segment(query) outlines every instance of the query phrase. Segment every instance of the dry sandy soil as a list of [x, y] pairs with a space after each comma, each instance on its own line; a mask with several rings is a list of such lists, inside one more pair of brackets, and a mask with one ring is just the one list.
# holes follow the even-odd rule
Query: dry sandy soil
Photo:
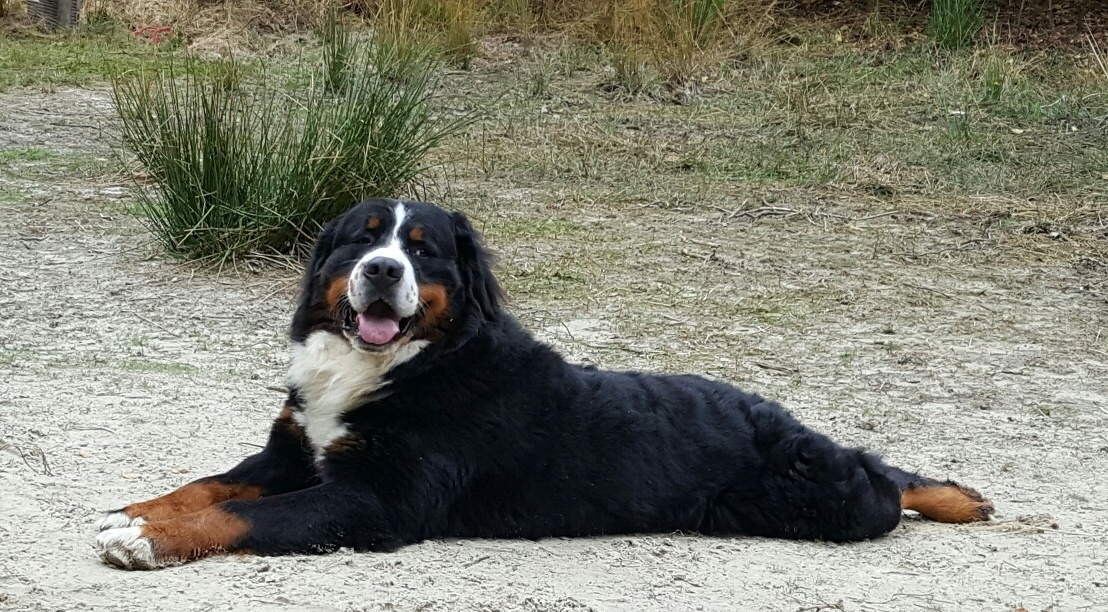
[[[142, 226], [126, 210], [125, 189], [101, 174], [111, 149], [100, 124], [111, 109], [104, 91], [63, 89], [51, 94], [16, 92], [0, 95], [0, 150], [45, 149], [58, 157], [41, 161], [9, 161], [0, 170], [0, 511], [0, 608], [14, 610], [520, 610], [532, 612], [562, 610], [1108, 610], [1108, 303], [1104, 272], [1008, 255], [984, 234], [910, 213], [869, 218], [843, 204], [833, 217], [758, 218], [661, 206], [637, 210], [553, 211], [539, 197], [486, 185], [463, 193], [501, 260], [508, 287], [522, 287], [546, 265], [567, 266], [588, 246], [569, 236], [526, 241], [500, 230], [517, 219], [573, 214], [588, 234], [605, 236], [606, 269], [578, 281], [587, 297], [520, 289], [511, 306], [529, 327], [576, 359], [617, 367], [698, 370], [781, 399], [805, 421], [848, 443], [878, 450], [895, 464], [972, 484], [995, 500], [999, 515], [989, 525], [943, 526], [910, 518], [883, 540], [846, 545], [673, 534], [542, 541], [432, 541], [389, 554], [340, 553], [318, 557], [222, 557], [155, 572], [123, 572], [101, 564], [93, 553], [94, 522], [101, 511], [162, 493], [197, 477], [224, 470], [256, 449], [280, 403], [294, 275], [286, 272], [212, 274], [173, 263], [153, 249]], [[51, 170], [76, 158], [95, 171]]]

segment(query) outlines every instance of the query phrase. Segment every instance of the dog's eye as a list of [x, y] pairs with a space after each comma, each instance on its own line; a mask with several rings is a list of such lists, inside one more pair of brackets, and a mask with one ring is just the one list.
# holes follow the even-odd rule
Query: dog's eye
[[427, 248], [423, 247], [415, 247], [412, 251], [413, 255], [417, 257], [425, 258], [431, 256], [431, 252]]

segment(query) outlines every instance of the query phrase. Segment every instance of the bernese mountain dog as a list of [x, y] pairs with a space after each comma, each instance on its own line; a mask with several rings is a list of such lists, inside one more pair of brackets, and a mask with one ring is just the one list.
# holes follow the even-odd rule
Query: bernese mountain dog
[[936, 521], [959, 523], [988, 520], [994, 507], [973, 489], [903, 471], [864, 451], [844, 447], [801, 424], [776, 403], [724, 383], [696, 376], [607, 371], [572, 364], [530, 335], [501, 305], [502, 294], [478, 235], [465, 216], [424, 203], [371, 198], [326, 224], [315, 245], [291, 327], [292, 352], [287, 399], [262, 450], [223, 474], [197, 480], [162, 497], [112, 511], [98, 521], [97, 551], [102, 561], [128, 570], [157, 568], [224, 552], [267, 554], [322, 553], [342, 547], [366, 551], [389, 551], [408, 544], [439, 538], [527, 538], [680, 531], [834, 541], [865, 540], [891, 531], [907, 508]]

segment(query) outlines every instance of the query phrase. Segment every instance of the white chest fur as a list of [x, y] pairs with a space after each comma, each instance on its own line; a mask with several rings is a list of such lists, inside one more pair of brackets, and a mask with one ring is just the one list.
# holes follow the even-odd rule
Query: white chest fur
[[385, 386], [384, 375], [394, 367], [412, 358], [427, 345], [426, 341], [409, 342], [395, 349], [379, 353], [369, 353], [355, 350], [344, 337], [324, 331], [313, 332], [303, 343], [294, 343], [288, 377], [289, 386], [298, 389], [302, 409], [293, 416], [304, 429], [318, 460], [322, 459], [327, 445], [346, 434], [347, 428], [342, 415], [358, 406], [360, 401]]

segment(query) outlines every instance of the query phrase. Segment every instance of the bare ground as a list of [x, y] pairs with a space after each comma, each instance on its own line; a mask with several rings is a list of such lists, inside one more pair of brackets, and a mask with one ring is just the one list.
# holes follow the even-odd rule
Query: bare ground
[[[502, 273], [522, 321], [573, 358], [611, 367], [703, 372], [783, 400], [801, 419], [845, 442], [881, 451], [892, 463], [977, 486], [996, 502], [999, 516], [990, 524], [952, 527], [908, 519], [888, 538], [852, 545], [666, 535], [540, 541], [434, 541], [390, 553], [275, 558], [223, 557], [151, 573], [125, 573], [100, 564], [92, 551], [93, 522], [103, 510], [159, 494], [199, 476], [223, 470], [256, 449], [278, 408], [286, 354], [284, 332], [296, 279], [287, 272], [213, 274], [169, 262], [151, 246], [142, 227], [126, 210], [125, 190], [101, 173], [110, 152], [100, 125], [110, 109], [103, 91], [61, 89], [51, 95], [21, 92], [0, 95], [0, 150], [45, 148], [57, 158], [0, 165], [0, 517], [0, 608], [13, 610], [144, 609], [205, 610], [936, 610], [1108, 610], [1108, 288], [1103, 268], [1083, 268], [1014, 249], [986, 227], [912, 210], [874, 217], [872, 204], [800, 200], [772, 204], [797, 213], [765, 217], [655, 202], [633, 207], [572, 203], [558, 196], [490, 182], [458, 185], [449, 203], [468, 207], [501, 257]], [[527, 234], [521, 223], [561, 219], [565, 228]]]

